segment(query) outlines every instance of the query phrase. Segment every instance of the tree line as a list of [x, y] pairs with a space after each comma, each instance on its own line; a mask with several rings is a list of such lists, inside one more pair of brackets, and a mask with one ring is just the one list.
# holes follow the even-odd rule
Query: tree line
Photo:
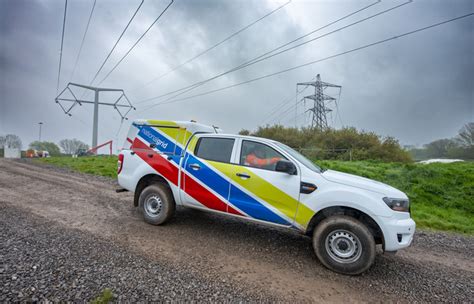
[[[29, 144], [29, 149], [40, 151], [48, 151], [50, 156], [58, 156], [63, 154], [70, 155], [77, 154], [82, 151], [86, 151], [89, 150], [89, 146], [83, 142], [77, 139], [64, 139], [59, 142], [59, 147], [55, 142], [41, 141], [34, 141]], [[6, 147], [9, 148], [13, 148], [22, 149], [22, 143], [21, 139], [16, 135], [12, 134], [8, 134], [4, 136], [0, 136], [0, 150], [2, 150]]]
[[410, 152], [415, 160], [420, 160], [434, 158], [450, 158], [468, 160], [474, 160], [474, 122], [470, 122], [462, 127], [459, 131], [458, 135], [452, 138], [435, 140], [423, 146], [423, 148], [419, 148], [411, 149]]

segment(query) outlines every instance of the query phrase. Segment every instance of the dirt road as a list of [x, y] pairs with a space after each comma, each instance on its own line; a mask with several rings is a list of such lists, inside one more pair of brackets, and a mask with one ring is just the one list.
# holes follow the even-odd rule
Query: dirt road
[[[178, 209], [174, 219], [166, 225], [158, 227], [145, 224], [132, 202], [132, 195], [128, 193], [115, 193], [116, 186], [112, 180], [60, 170], [26, 162], [0, 160], [0, 205], [3, 215], [0, 219], [1, 231], [9, 231], [8, 239], [2, 238], [3, 258], [8, 255], [8, 260], [0, 268], [3, 295], [18, 287], [15, 282], [21, 281], [21, 274], [11, 274], [12, 263], [25, 263], [9, 254], [15, 243], [20, 253], [29, 249], [21, 246], [22, 237], [19, 231], [34, 225], [52, 226], [54, 230], [46, 230], [40, 235], [54, 235], [59, 230], [77, 241], [63, 246], [81, 246], [82, 240], [89, 245], [82, 262], [72, 264], [78, 274], [84, 272], [93, 257], [101, 255], [101, 246], [91, 247], [87, 239], [96, 239], [97, 244], [109, 244], [119, 252], [128, 252], [138, 260], [155, 265], [147, 271], [137, 272], [134, 280], [149, 280], [149, 271], [161, 269], [159, 265], [165, 265], [163, 276], [172, 273], [177, 282], [196, 280], [200, 282], [186, 292], [176, 293], [168, 289], [160, 289], [161, 296], [177, 300], [193, 298], [194, 293], [202, 300], [239, 299], [245, 301], [279, 300], [284, 301], [374, 302], [389, 301], [410, 302], [414, 301], [429, 302], [471, 302], [474, 289], [474, 238], [442, 233], [418, 232], [412, 247], [395, 255], [378, 254], [375, 265], [362, 276], [350, 277], [336, 274], [324, 268], [317, 260], [312, 250], [310, 238], [295, 233], [188, 209]], [[126, 293], [131, 291], [116, 286], [119, 274], [112, 272], [105, 283], [97, 284], [97, 289], [105, 284], [123, 294], [121, 299], [131, 299]], [[14, 295], [12, 299], [30, 299], [36, 292], [22, 293], [23, 298]], [[63, 300], [75, 300], [65, 292]], [[151, 281], [150, 288], [161, 283]], [[96, 277], [92, 276], [87, 280], [94, 281]], [[16, 222], [19, 229], [12, 229]], [[222, 298], [215, 294], [227, 295]]]

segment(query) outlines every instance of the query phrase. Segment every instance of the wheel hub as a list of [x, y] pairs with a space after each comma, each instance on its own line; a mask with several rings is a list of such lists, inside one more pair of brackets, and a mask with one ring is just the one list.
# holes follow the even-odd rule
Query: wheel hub
[[146, 199], [144, 205], [144, 209], [147, 214], [152, 217], [155, 217], [159, 215], [162, 209], [162, 205], [163, 205], [162, 201], [160, 197], [155, 195], [152, 195]]
[[346, 230], [337, 230], [328, 234], [325, 244], [327, 253], [329, 254], [331, 258], [341, 263], [352, 263], [356, 261], [360, 258], [362, 251], [361, 243], [356, 235]]

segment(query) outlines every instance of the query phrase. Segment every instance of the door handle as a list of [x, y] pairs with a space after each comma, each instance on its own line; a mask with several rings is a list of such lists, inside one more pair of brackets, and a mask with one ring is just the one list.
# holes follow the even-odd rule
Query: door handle
[[200, 168], [199, 164], [190, 164], [189, 167], [190, 167], [194, 170], [199, 170], [201, 167]]
[[149, 158], [153, 158], [153, 154], [149, 153], [151, 154], [147, 154], [147, 155]]
[[236, 175], [242, 178], [250, 178], [251, 176], [247, 174], [243, 173], [236, 173]]

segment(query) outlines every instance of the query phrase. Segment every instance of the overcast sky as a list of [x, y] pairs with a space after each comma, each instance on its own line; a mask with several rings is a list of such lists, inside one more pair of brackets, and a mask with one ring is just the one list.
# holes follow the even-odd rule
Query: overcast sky
[[[176, 0], [144, 38], [101, 86], [123, 89], [138, 110], [129, 117], [177, 120], [195, 120], [207, 124], [215, 124], [231, 134], [244, 128], [252, 130], [265, 123], [303, 126], [310, 121], [301, 102], [295, 113], [295, 84], [313, 79], [318, 72], [324, 81], [342, 86], [338, 117], [336, 107], [327, 120], [332, 127], [350, 126], [398, 138], [402, 144], [423, 144], [435, 139], [453, 137], [463, 124], [474, 120], [474, 17], [470, 17], [390, 42], [314, 64], [276, 76], [184, 101], [147, 108], [162, 99], [145, 102], [141, 100], [171, 91], [218, 74], [376, 1], [338, 1], [296, 0], [204, 55], [146, 86], [149, 81], [191, 58], [286, 2], [279, 1], [217, 0]], [[43, 122], [43, 140], [58, 142], [64, 138], [77, 138], [91, 144], [93, 105], [78, 106], [71, 111], [72, 117], [66, 116], [55, 102], [64, 1], [34, 0], [0, 0], [0, 134], [14, 133], [22, 138], [24, 148], [38, 137], [38, 122]], [[395, 10], [218, 79], [187, 93], [183, 97], [227, 86], [329, 56], [373, 42], [474, 11], [474, 0], [418, 0]], [[125, 1], [98, 0], [75, 73], [71, 75], [94, 0], [69, 0], [68, 4], [60, 85], [61, 91], [69, 81], [89, 84], [141, 0]], [[168, 1], [146, 0], [98, 78], [102, 79], [166, 6]], [[101, 106], [99, 117], [99, 143], [112, 139], [122, 144], [131, 121], [127, 121], [119, 131], [120, 117], [113, 108]], [[305, 41], [404, 2], [400, 1], [383, 1], [372, 7], [301, 40]], [[328, 94], [338, 98], [338, 90], [327, 90]], [[111, 101], [114, 96], [104, 94], [103, 101]], [[290, 100], [281, 109], [277, 108], [286, 98]], [[310, 94], [309, 88], [297, 98]]]

